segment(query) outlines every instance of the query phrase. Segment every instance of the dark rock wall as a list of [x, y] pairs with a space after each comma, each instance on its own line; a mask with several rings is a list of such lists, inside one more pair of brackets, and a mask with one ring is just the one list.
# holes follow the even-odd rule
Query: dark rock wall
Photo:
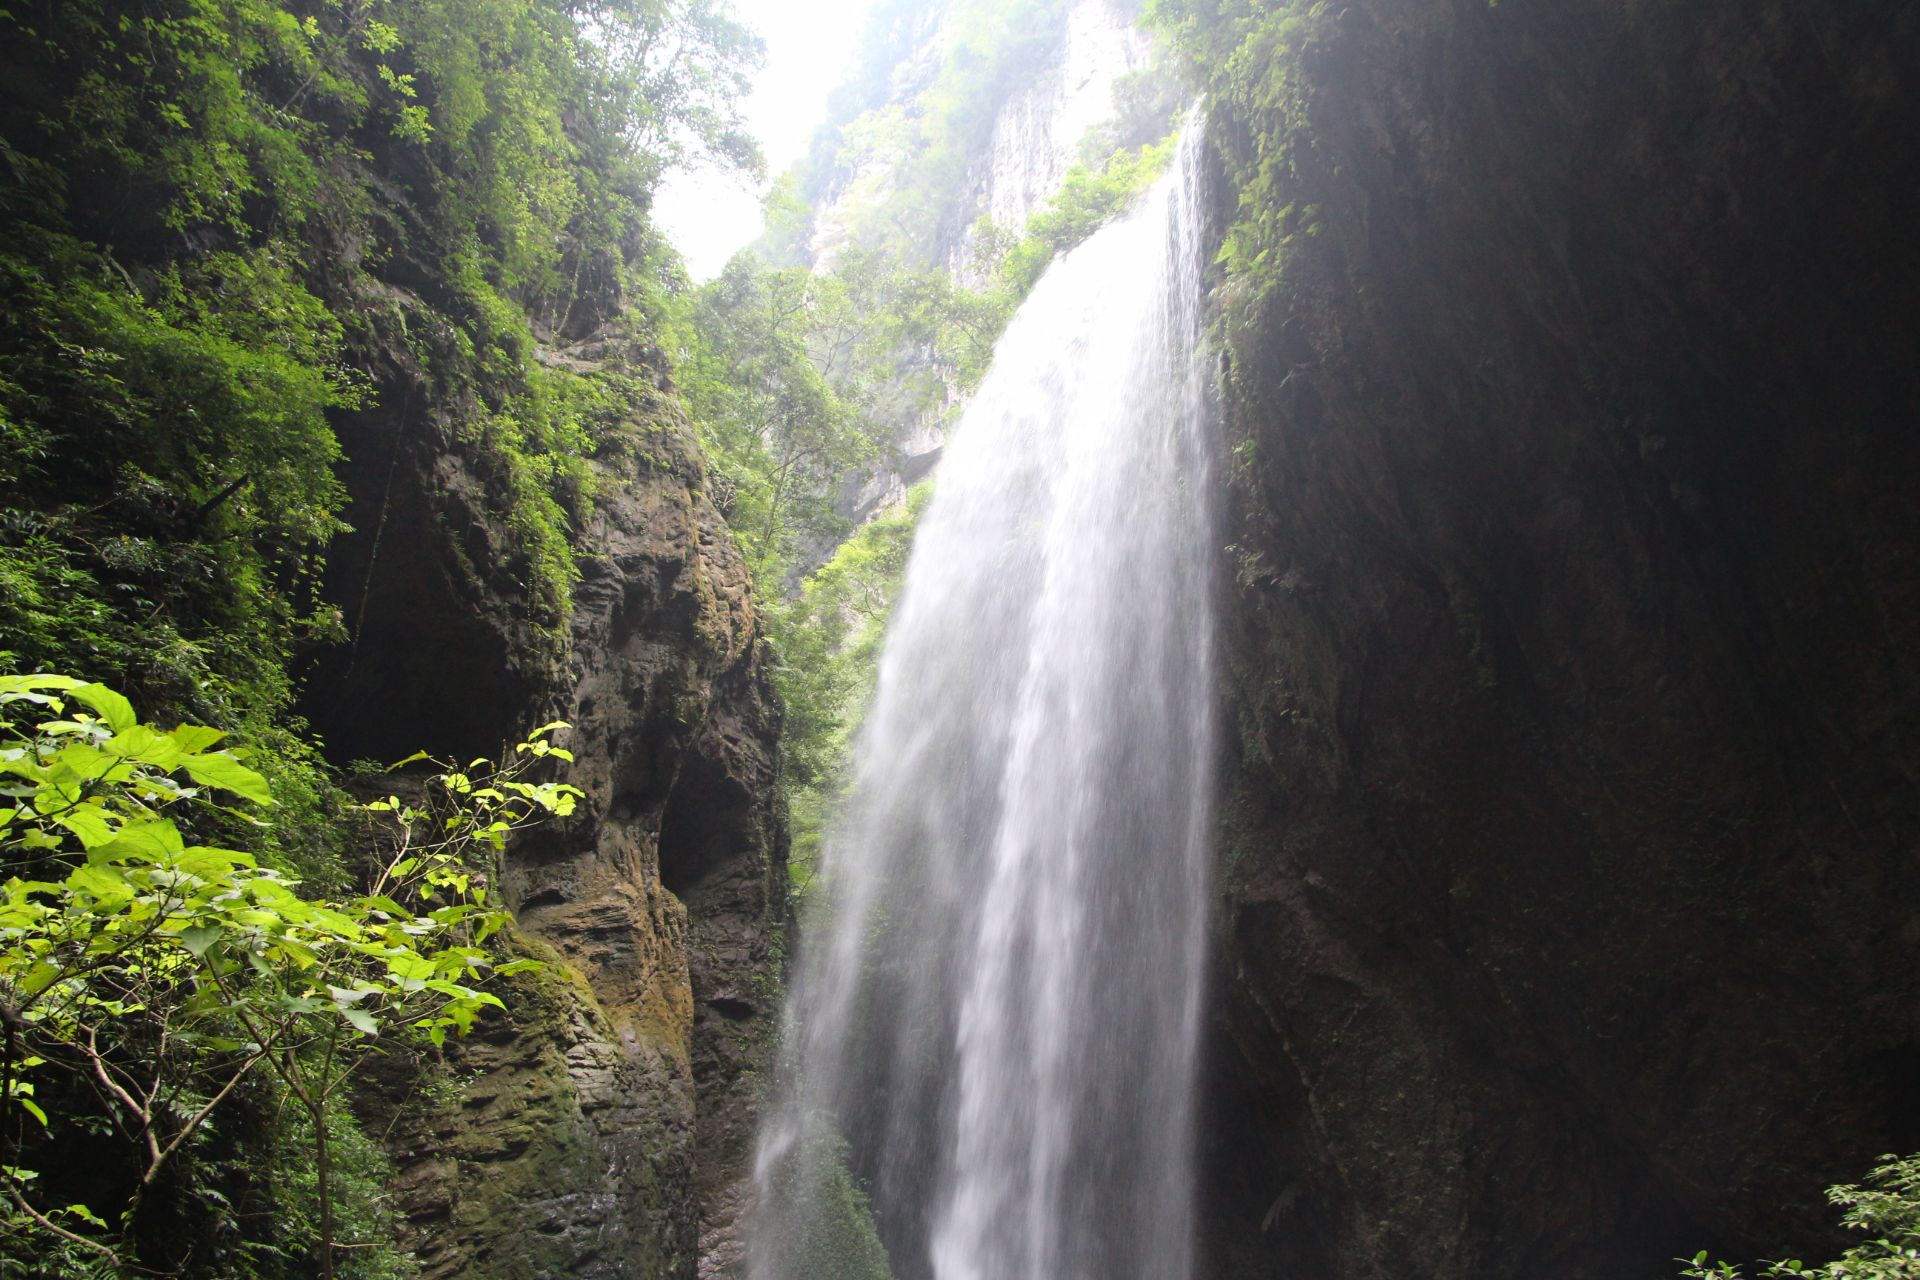
[[487, 756], [547, 717], [570, 721], [568, 780], [587, 793], [576, 816], [533, 832], [506, 851], [501, 886], [519, 921], [511, 946], [549, 965], [510, 981], [507, 1016], [490, 1019], [424, 1078], [384, 1081], [370, 1101], [401, 1169], [399, 1201], [428, 1277], [638, 1277], [692, 1280], [704, 1232], [723, 1249], [751, 1134], [755, 1077], [779, 1013], [774, 995], [786, 909], [784, 828], [775, 790], [779, 711], [763, 661], [750, 579], [723, 520], [706, 496], [700, 452], [671, 398], [634, 406], [632, 423], [602, 449], [592, 515], [574, 539], [580, 572], [566, 635], [543, 631], [511, 569], [511, 536], [489, 522], [485, 479], [449, 424], [459, 415], [416, 370], [394, 368], [379, 409], [342, 424], [355, 532], [335, 547], [329, 582], [356, 640], [313, 672], [306, 709], [337, 755], [394, 758], [417, 747]]
[[[1352, 0], [1304, 51], [1306, 146], [1288, 197], [1318, 207], [1322, 232], [1297, 238], [1278, 287], [1256, 302], [1223, 301], [1231, 470], [1230, 743], [1213, 1066], [1203, 1147], [1210, 1277], [1587, 1277], [1670, 1274], [1681, 1250], [1808, 1257], [1835, 1232], [1819, 1189], [1861, 1175], [1879, 1152], [1920, 1149], [1920, 435], [1920, 96], [1920, 10], [1902, 0]], [[1262, 122], [1215, 116], [1213, 128], [1242, 143]]]

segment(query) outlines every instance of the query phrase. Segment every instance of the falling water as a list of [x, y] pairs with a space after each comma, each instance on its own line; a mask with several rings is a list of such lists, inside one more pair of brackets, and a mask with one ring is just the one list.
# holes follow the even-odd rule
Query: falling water
[[857, 748], [854, 789], [823, 868], [824, 893], [808, 923], [789, 1013], [789, 1075], [762, 1131], [753, 1250], [755, 1280], [828, 1280], [797, 1244], [831, 1215], [841, 1133], [901, 1280], [1178, 1280], [1191, 1275], [1191, 1126], [1210, 817], [1212, 591], [1206, 382], [1198, 349], [1201, 263], [1194, 125], [1173, 168], [1137, 208], [1053, 265], [998, 344], [992, 370], [954, 436], [919, 534], [881, 663], [878, 691]]

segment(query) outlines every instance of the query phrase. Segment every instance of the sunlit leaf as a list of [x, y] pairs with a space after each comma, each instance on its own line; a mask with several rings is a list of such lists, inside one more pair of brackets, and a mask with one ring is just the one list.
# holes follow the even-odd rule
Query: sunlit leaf
[[79, 838], [84, 848], [93, 849], [109, 843], [115, 836], [118, 829], [118, 822], [105, 808], [94, 804], [83, 804], [52, 815], [50, 821], [70, 831]]
[[185, 753], [201, 753], [227, 736], [222, 731], [205, 726], [195, 725], [180, 725], [170, 732], [170, 736], [176, 745]]
[[261, 775], [241, 764], [229, 754], [213, 753], [186, 756], [181, 763], [191, 777], [203, 785], [218, 787], [260, 804], [273, 804], [271, 793], [265, 780]]
[[101, 857], [115, 860], [141, 858], [157, 860], [169, 859], [183, 852], [183, 842], [174, 823], [166, 818], [125, 824], [110, 841], [91, 852]]
[[376, 1036], [379, 1032], [379, 1020], [369, 1011], [349, 1005], [335, 1005], [340, 1014], [359, 1031], [368, 1036]]
[[159, 732], [150, 726], [134, 724], [116, 732], [103, 748], [107, 752], [164, 770], [169, 770], [178, 767], [186, 753], [172, 735]]
[[121, 694], [101, 684], [90, 683], [71, 686], [70, 691], [73, 696], [94, 709], [116, 734], [134, 727], [139, 721], [130, 702]]

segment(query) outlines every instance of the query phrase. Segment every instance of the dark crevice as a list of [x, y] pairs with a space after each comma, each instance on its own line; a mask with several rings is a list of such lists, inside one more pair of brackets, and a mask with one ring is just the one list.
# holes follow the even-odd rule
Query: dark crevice
[[661, 884], [683, 900], [706, 879], [735, 858], [756, 848], [748, 790], [718, 762], [698, 754], [688, 758], [675, 780], [665, 805], [658, 847]]

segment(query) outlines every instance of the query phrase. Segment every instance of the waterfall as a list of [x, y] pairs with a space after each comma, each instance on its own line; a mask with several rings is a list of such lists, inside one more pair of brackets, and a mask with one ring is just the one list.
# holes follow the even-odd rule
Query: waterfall
[[1213, 742], [1212, 501], [1207, 382], [1199, 347], [1201, 240], [1196, 122], [1190, 122], [1175, 164], [1137, 208], [1053, 264], [999, 342], [990, 373], [952, 438], [893, 617], [845, 811], [828, 847], [800, 951], [788, 1015], [786, 1076], [762, 1126], [751, 1250], [755, 1280], [834, 1280], [866, 1272], [818, 1253], [856, 1246], [827, 1240], [851, 1188], [842, 1157], [871, 1188], [873, 1212], [900, 1280], [1178, 1280], [1191, 1275], [1191, 1134], [1209, 850]]

